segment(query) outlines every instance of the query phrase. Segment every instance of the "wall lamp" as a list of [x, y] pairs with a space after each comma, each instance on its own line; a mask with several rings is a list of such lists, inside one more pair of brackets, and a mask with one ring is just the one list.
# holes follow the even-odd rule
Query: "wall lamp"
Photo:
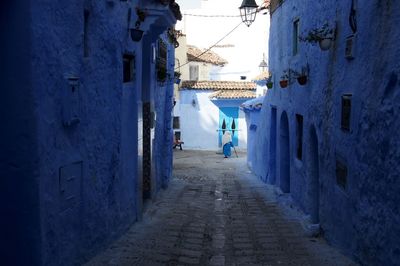
[[259, 7], [255, 1], [256, 0], [244, 0], [239, 8], [242, 21], [248, 27], [255, 21], [256, 15], [259, 11], [266, 9], [268, 4], [269, 4], [269, 1], [263, 1], [264, 5], [259, 8]]
[[136, 42], [139, 42], [142, 38], [144, 31], [139, 29], [140, 25], [140, 21], [138, 19], [135, 24], [135, 28], [131, 28], [130, 31], [131, 39]]
[[240, 7], [239, 8], [242, 21], [245, 25], [249, 27], [254, 21], [256, 17], [258, 5], [256, 4], [255, 0], [243, 0], [243, 1]]
[[138, 42], [142, 39], [144, 31], [139, 29], [142, 21], [143, 23], [147, 15], [146, 11], [138, 8], [136, 8], [137, 20], [135, 23], [135, 27], [130, 29], [130, 31], [131, 39], [136, 42]]

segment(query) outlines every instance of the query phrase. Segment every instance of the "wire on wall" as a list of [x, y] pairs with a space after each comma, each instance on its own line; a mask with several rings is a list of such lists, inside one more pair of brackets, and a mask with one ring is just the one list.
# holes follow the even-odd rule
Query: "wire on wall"
[[[244, 24], [241, 22], [230, 31], [215, 43], [207, 49], [204, 51], [199, 55], [194, 58], [197, 59], [199, 58], [207, 52], [209, 51], [227, 37], [233, 32], [241, 25]], [[190, 63], [190, 62], [194, 62], [193, 61], [194, 60], [189, 61], [184, 64], [180, 65], [180, 67], [182, 67]], [[177, 69], [176, 67], [175, 70]]]

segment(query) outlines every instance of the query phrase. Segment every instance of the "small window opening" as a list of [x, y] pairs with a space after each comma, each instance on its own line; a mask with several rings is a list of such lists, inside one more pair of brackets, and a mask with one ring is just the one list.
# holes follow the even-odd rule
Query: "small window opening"
[[193, 81], [198, 81], [199, 79], [199, 66], [197, 65], [190, 65], [189, 68], [189, 79]]
[[163, 82], [166, 80], [167, 76], [167, 47], [165, 43], [160, 39], [158, 45], [157, 63], [156, 68], [157, 66], [157, 80]]
[[180, 117], [178, 116], [174, 116], [173, 119], [173, 129], [180, 129]]
[[299, 19], [298, 19], [293, 22], [293, 56], [297, 55], [298, 54], [299, 44]]
[[133, 81], [135, 77], [135, 58], [134, 56], [129, 54], [125, 54], [124, 56], [123, 54], [123, 81], [124, 83]]
[[350, 127], [351, 111], [351, 99], [352, 95], [350, 94], [344, 94], [342, 97], [342, 101], [341, 120], [341, 126], [342, 130], [346, 131], [350, 131]]
[[302, 148], [303, 140], [303, 116], [299, 114], [296, 114], [296, 154], [297, 159], [302, 160], [303, 146]]
[[89, 55], [89, 51], [88, 36], [89, 12], [88, 10], [84, 10], [84, 23], [83, 42], [83, 46], [84, 52], [83, 50], [84, 56], [84, 57], [88, 57]]
[[347, 184], [347, 178], [348, 170], [346, 164], [339, 160], [336, 160], [336, 181], [338, 186], [345, 190], [346, 190]]

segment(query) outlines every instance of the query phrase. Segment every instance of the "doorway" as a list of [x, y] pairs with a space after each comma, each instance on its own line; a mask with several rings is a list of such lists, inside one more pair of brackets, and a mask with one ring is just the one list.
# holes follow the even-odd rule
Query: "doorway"
[[270, 133], [269, 154], [269, 170], [268, 174], [269, 176], [268, 180], [270, 184], [275, 184], [276, 180], [276, 143], [277, 139], [276, 135], [277, 127], [277, 110], [274, 106], [271, 110], [271, 122]]
[[234, 146], [238, 146], [238, 126], [239, 108], [237, 107], [222, 107], [220, 108], [219, 117], [219, 145], [221, 148], [222, 144], [222, 137], [226, 130], [227, 131], [231, 131], [232, 135], [232, 141]]
[[289, 131], [289, 127], [288, 118], [286, 112], [283, 112], [281, 116], [280, 123], [280, 187], [283, 193], [289, 193], [290, 191], [290, 160]]
[[310, 132], [310, 195], [311, 197], [310, 202], [311, 202], [310, 206], [311, 222], [315, 224], [319, 223], [319, 197], [320, 193], [319, 188], [319, 160], [318, 143], [318, 139], [315, 128], [313, 125]]

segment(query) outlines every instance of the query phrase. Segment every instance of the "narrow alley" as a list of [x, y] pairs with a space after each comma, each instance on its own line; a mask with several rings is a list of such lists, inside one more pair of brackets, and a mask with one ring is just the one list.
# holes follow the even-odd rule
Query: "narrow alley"
[[246, 153], [240, 152], [238, 158], [225, 159], [214, 151], [184, 151], [174, 152], [174, 176], [168, 188], [160, 193], [157, 199], [145, 209], [143, 220], [134, 224], [125, 235], [115, 242], [105, 251], [90, 261], [86, 266], [109, 265], [220, 265], [355, 265], [354, 263], [329, 246], [320, 238], [310, 237], [303, 229], [304, 225], [302, 217], [284, 201], [278, 200], [279, 194], [274, 193], [272, 186], [265, 184], [247, 170], [246, 163]]

